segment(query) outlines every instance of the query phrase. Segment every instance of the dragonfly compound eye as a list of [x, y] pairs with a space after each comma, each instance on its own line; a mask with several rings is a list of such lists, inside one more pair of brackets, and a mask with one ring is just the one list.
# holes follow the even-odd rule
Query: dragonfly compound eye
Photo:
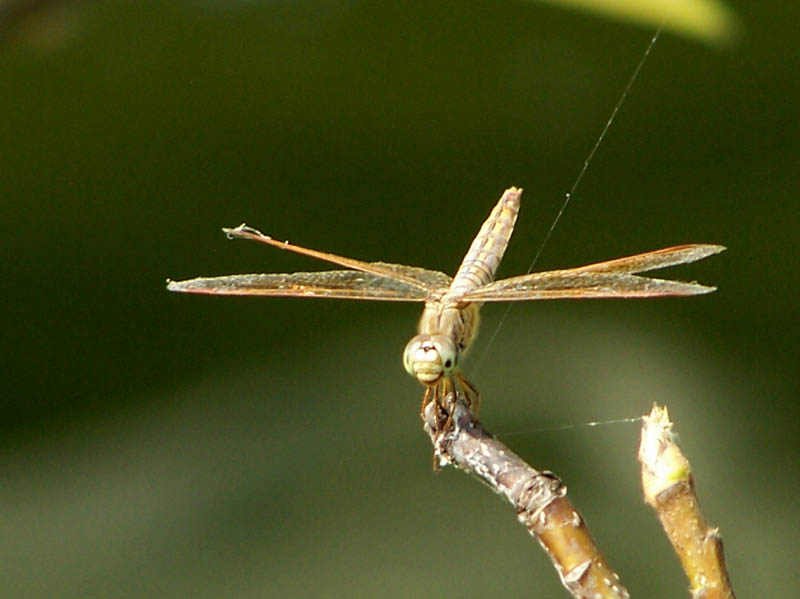
[[458, 351], [451, 339], [443, 335], [436, 335], [431, 338], [439, 357], [442, 373], [446, 376], [452, 376], [457, 369]]
[[444, 335], [430, 335], [424, 334], [413, 337], [406, 347], [404, 354], [404, 365], [407, 371], [422, 383], [428, 385], [434, 384], [443, 376], [450, 376], [457, 370], [457, 351], [452, 341]]

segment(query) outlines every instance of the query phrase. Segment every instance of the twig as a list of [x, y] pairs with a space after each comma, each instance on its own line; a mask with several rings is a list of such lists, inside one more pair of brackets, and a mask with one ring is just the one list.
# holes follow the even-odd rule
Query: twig
[[654, 405], [649, 416], [645, 416], [642, 428], [639, 458], [642, 465], [642, 482], [645, 499], [656, 511], [664, 529], [678, 556], [690, 582], [690, 591], [692, 599], [735, 599], [727, 571], [723, 551], [722, 540], [717, 528], [711, 528], [700, 510], [690, 465], [676, 443], [667, 409]]
[[447, 398], [450, 415], [444, 414], [439, 402], [429, 402], [422, 415], [426, 431], [430, 435], [434, 448], [434, 462], [440, 466], [452, 465], [479, 477], [497, 493], [509, 501], [516, 511], [519, 520], [538, 541], [550, 557], [564, 586], [576, 599], [627, 599], [629, 595], [596, 546], [582, 517], [566, 497], [567, 490], [558, 477], [547, 471], [540, 472], [531, 467], [485, 430], [460, 398], [453, 406], [452, 395]]

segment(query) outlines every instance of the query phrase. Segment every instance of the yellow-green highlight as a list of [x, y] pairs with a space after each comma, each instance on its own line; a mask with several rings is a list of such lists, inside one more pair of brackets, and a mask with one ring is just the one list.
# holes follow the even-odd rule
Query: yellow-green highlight
[[739, 22], [735, 14], [726, 4], [713, 0], [540, 0], [549, 3], [568, 7], [614, 18], [645, 26], [657, 27], [663, 23], [666, 30], [714, 44], [728, 43], [735, 38], [739, 29]]

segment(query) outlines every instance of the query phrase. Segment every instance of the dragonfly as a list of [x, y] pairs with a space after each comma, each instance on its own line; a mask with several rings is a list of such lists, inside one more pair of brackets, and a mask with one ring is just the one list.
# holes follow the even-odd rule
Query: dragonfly
[[230, 239], [248, 239], [338, 265], [346, 270], [278, 274], [237, 274], [167, 282], [167, 289], [175, 292], [235, 296], [272, 296], [406, 302], [423, 302], [424, 307], [417, 334], [407, 343], [403, 357], [404, 368], [425, 386], [422, 413], [431, 401], [442, 402], [446, 396], [456, 397], [459, 390], [473, 412], [477, 412], [479, 396], [477, 389], [461, 373], [460, 364], [477, 334], [480, 308], [483, 303], [536, 300], [596, 298], [642, 298], [707, 294], [717, 288], [696, 283], [653, 278], [640, 274], [656, 269], [693, 262], [724, 251], [724, 246], [712, 244], [686, 244], [573, 268], [530, 273], [494, 281], [494, 276], [510, 240], [519, 211], [522, 188], [511, 187], [505, 191], [480, 229], [454, 276], [419, 267], [381, 262], [365, 262], [276, 240], [244, 224], [223, 230]]

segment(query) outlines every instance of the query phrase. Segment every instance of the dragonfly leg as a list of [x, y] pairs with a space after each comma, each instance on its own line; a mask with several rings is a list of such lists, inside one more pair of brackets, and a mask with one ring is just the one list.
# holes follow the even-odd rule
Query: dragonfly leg
[[[458, 382], [455, 377], [446, 377], [434, 384], [427, 387], [423, 397], [420, 415], [423, 420], [427, 422], [425, 410], [434, 409], [433, 418], [436, 432], [443, 433], [453, 429], [455, 407], [458, 400], [459, 385], [463, 387], [462, 395], [470, 406], [477, 400], [477, 390], [459, 376]], [[433, 460], [433, 470], [438, 472], [441, 468], [436, 454], [434, 451]], [[471, 393], [472, 399], [467, 395]]]
[[449, 412], [445, 404], [445, 400], [447, 393], [445, 378], [445, 381], [441, 381], [433, 385], [427, 386], [423, 398], [420, 410], [420, 416], [423, 421], [426, 421], [426, 409], [433, 403], [434, 417], [437, 429], [442, 429], [447, 426], [450, 422]]
[[440, 401], [441, 411], [446, 417], [440, 430], [449, 430], [453, 428], [453, 415], [456, 409], [456, 403], [458, 400], [458, 385], [454, 377], [449, 377], [442, 380], [442, 386], [441, 384], [442, 394]]
[[425, 411], [427, 407], [433, 399], [434, 392], [431, 386], [426, 386], [424, 395], [422, 401], [420, 411], [420, 417], [425, 421]]
[[476, 387], [471, 383], [459, 372], [456, 376], [464, 392], [465, 399], [474, 416], [477, 418], [480, 400], [480, 395]]

